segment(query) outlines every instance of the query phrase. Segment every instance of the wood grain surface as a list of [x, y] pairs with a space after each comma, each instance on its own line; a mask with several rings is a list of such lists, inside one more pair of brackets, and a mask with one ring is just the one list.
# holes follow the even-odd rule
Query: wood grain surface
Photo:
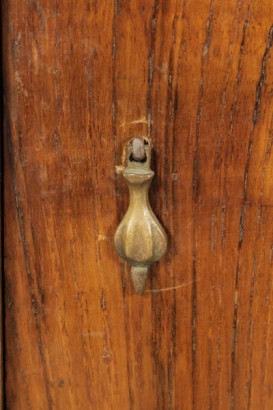
[[[271, 410], [273, 406], [273, 149], [273, 2], [269, 0], [224, 1], [220, 0], [116, 0], [112, 1], [64, 0], [2, 0], [5, 112], [5, 376], [6, 408], [10, 410], [82, 409], [107, 410], [198, 410]], [[115, 172], [115, 166], [120, 164], [123, 144], [136, 134], [152, 138], [156, 176], [151, 188], [151, 204], [168, 232], [169, 248], [164, 258], [153, 266], [143, 297], [134, 293], [128, 269], [114, 251], [113, 236], [128, 204], [128, 194], [124, 182]]]

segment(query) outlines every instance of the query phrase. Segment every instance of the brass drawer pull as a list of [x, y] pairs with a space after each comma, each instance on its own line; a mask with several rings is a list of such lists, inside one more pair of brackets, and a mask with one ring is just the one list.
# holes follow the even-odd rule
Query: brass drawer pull
[[150, 169], [151, 155], [151, 144], [149, 140], [145, 138], [132, 138], [127, 144], [126, 156], [127, 166], [123, 169], [122, 173], [128, 185], [130, 196], [130, 201], [128, 209], [115, 234], [114, 241], [117, 253], [131, 265], [131, 276], [135, 290], [139, 295], [143, 292], [147, 276], [147, 272], [150, 264], [155, 261], [158, 261], [165, 252], [167, 245], [167, 237], [163, 228], [153, 212], [150, 205], [148, 197], [148, 191], [154, 172]]

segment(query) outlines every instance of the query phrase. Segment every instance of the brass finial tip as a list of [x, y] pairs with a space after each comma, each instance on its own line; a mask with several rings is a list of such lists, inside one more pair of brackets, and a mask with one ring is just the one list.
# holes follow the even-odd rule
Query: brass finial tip
[[131, 278], [136, 292], [140, 295], [143, 293], [145, 287], [147, 275], [148, 267], [142, 267], [140, 266], [134, 267], [134, 265], [131, 269]]

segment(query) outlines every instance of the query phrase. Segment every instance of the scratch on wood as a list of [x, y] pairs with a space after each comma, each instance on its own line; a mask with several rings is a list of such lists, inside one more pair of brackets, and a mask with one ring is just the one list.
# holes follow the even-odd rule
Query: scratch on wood
[[194, 283], [194, 281], [190, 281], [192, 282], [183, 283], [176, 286], [163, 288], [157, 289], [150, 289], [145, 291], [145, 293], [154, 293], [170, 291], [179, 289], [183, 287], [186, 287]]
[[[151, 122], [153, 121], [149, 121], [150, 120], [145, 117], [145, 116], [138, 119], [134, 120], [129, 123], [132, 124], [149, 124], [149, 122], [153, 123]], [[126, 126], [127, 122], [125, 121], [120, 124], [121, 129], [122, 128], [124, 128]]]
[[102, 310], [106, 310], [107, 309], [107, 305], [105, 291], [106, 290], [102, 289], [101, 294], [100, 301], [100, 305]]
[[15, 77], [16, 87], [19, 94], [23, 94], [26, 97], [28, 97], [28, 91], [26, 89], [18, 71], [15, 72]]
[[142, 118], [135, 120], [131, 121], [131, 124], [139, 124], [148, 123], [148, 119], [147, 121], [146, 117], [142, 117]]
[[97, 240], [100, 241], [106, 241], [110, 239], [110, 237], [106, 235], [102, 234], [98, 234]]

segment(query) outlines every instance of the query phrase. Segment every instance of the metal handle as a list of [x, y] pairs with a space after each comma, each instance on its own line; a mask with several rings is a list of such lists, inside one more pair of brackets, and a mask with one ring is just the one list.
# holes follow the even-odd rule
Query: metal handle
[[117, 253], [131, 265], [131, 276], [134, 287], [137, 293], [141, 294], [144, 289], [149, 265], [153, 262], [159, 260], [166, 250], [167, 244], [167, 237], [163, 228], [153, 212], [150, 205], [148, 197], [148, 191], [154, 172], [150, 169], [151, 155], [151, 144], [149, 140], [145, 138], [133, 138], [127, 144], [127, 166], [121, 171], [128, 185], [130, 196], [130, 201], [128, 209], [115, 234], [114, 241]]

